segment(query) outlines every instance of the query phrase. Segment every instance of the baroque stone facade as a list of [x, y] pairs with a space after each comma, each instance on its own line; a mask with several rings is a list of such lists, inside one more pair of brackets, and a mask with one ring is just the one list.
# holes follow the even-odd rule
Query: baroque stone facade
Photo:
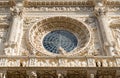
[[120, 0], [0, 0], [0, 78], [120, 78]]

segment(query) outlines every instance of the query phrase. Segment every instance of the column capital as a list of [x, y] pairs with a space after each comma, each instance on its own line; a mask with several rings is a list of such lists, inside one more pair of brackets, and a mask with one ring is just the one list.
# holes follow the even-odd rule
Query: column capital
[[22, 9], [18, 8], [17, 6], [14, 6], [10, 8], [11, 12], [11, 16], [16, 16], [14, 17], [18, 16], [16, 17], [22, 17], [22, 13], [23, 13]]
[[107, 9], [102, 3], [98, 3], [95, 7], [94, 9], [94, 13], [96, 17], [103, 16], [105, 16], [107, 13]]

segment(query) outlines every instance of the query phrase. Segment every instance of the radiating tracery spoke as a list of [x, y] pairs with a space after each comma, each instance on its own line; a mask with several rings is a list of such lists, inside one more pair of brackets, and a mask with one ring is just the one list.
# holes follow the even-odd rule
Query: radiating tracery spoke
[[72, 50], [76, 47], [78, 42], [76, 37], [74, 36], [75, 35], [70, 32], [65, 30], [56, 30], [54, 31], [53, 31], [49, 33], [44, 37], [43, 42], [43, 46], [49, 51], [55, 53], [59, 53], [58, 50], [59, 47], [62, 47], [66, 52], [70, 52]]

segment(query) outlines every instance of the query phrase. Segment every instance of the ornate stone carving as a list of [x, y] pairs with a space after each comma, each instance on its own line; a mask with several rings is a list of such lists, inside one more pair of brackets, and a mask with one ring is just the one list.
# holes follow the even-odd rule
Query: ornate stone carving
[[11, 12], [11, 15], [14, 16], [22, 16], [22, 10], [21, 10], [16, 6], [14, 6], [10, 8]]
[[63, 6], [69, 6], [67, 5], [76, 6], [83, 5], [87, 6], [91, 5], [89, 6], [93, 5], [92, 6], [94, 5], [94, 1], [88, 1], [90, 0], [83, 1], [79, 0], [81, 1], [67, 1], [69, 0], [65, 1], [57, 1], [59, 0], [55, 1], [31, 1], [25, 0], [24, 2], [24, 6], [27, 7], [38, 7], [47, 5], [48, 6], [52, 6], [50, 5], [54, 6], [52, 5], [56, 6], [54, 5]]
[[102, 62], [102, 66], [104, 67], [108, 67], [108, 63], [106, 59], [103, 59]]
[[107, 11], [106, 7], [104, 7], [102, 3], [98, 3], [98, 4], [95, 8], [95, 15], [98, 16], [105, 15]]
[[120, 32], [120, 28], [118, 27], [115, 27], [111, 28], [113, 35], [113, 36], [115, 40], [113, 43], [113, 46], [111, 48], [112, 51], [114, 56], [116, 56], [120, 55], [120, 48], [119, 50], [120, 46], [119, 48], [120, 44], [120, 34], [119, 36]]
[[88, 59], [88, 66], [91, 67], [96, 67], [96, 64], [95, 59], [89, 58]]
[[77, 11], [79, 11], [84, 12], [82, 11], [87, 12], [92, 12], [93, 11], [93, 7], [41, 7], [37, 8], [31, 7], [33, 8], [25, 8], [24, 10], [28, 12], [33, 11], [42, 11], [46, 12], [44, 11], [50, 12], [51, 11], [53, 12], [56, 11], [54, 12], [59, 11], [59, 12], [62, 11], [60, 12], [65, 11], [74, 11], [72, 12]]
[[102, 65], [101, 61], [98, 60], [97, 62], [97, 66], [99, 67], [103, 66]]
[[88, 18], [84, 21], [89, 25], [90, 25], [92, 30], [95, 31], [97, 28], [96, 24], [97, 24], [95, 19], [97, 18], [91, 17]]
[[[75, 35], [79, 38], [77, 39], [82, 39], [80, 40], [79, 40], [78, 45], [79, 45], [75, 50], [74, 49], [72, 53], [66, 53], [66, 55], [72, 55], [76, 52], [79, 53], [76, 51], [81, 51], [78, 49], [83, 46], [84, 48], [84, 42], [86, 42], [88, 41], [88, 44], [85, 45], [88, 45], [89, 44], [89, 40], [87, 39], [90, 39], [91, 36], [86, 36], [90, 38], [87, 38], [85, 39], [86, 35], [82, 35], [85, 34], [82, 30], [80, 32], [80, 28], [85, 28], [85, 30], [88, 34], [89, 35], [90, 35], [89, 30], [84, 27], [84, 25], [82, 25], [82, 23], [76, 21], [76, 22], [78, 25], [78, 26], [74, 26], [75, 24], [73, 24], [73, 25], [69, 23], [71, 21], [72, 23], [73, 20], [66, 21], [69, 19], [71, 18], [67, 18], [67, 19], [63, 17], [55, 17], [51, 18], [45, 19], [40, 22], [35, 23], [38, 24], [33, 26], [32, 26], [30, 30], [29, 31], [29, 35], [28, 33], [29, 37], [29, 40], [27, 40], [29, 44], [29, 46], [31, 45], [33, 46], [29, 48], [33, 48], [38, 51], [47, 55], [57, 55], [52, 53], [51, 53], [46, 50], [45, 49], [42, 44], [43, 43], [37, 44], [40, 42], [42, 42], [44, 35], [47, 35], [45, 34], [53, 30], [61, 30], [68, 29], [66, 30], [74, 33], [75, 33]], [[62, 19], [63, 20], [67, 22], [68, 23], [63, 22]], [[79, 23], [81, 25], [79, 28]], [[84, 39], [85, 41], [83, 42]], [[61, 18], [62, 20], [60, 20]], [[75, 20], [73, 21], [75, 22]], [[59, 24], [58, 22], [59, 20]], [[50, 20], [51, 19], [53, 20]], [[70, 27], [67, 27], [68, 26]], [[80, 43], [82, 44], [79, 44]]]
[[59, 47], [59, 50], [58, 50], [61, 55], [65, 55], [66, 53], [66, 51], [61, 47]]

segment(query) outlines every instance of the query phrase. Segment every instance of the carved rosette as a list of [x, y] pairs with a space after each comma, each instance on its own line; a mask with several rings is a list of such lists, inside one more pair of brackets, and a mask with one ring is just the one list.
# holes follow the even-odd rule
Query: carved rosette
[[29, 30], [27, 41], [28, 41], [28, 46], [29, 44], [30, 48], [32, 51], [32, 53], [34, 49], [35, 52], [32, 54], [39, 52], [40, 54], [51, 55], [57, 55], [59, 54], [52, 53], [46, 50], [43, 45], [43, 38], [50, 32], [56, 30], [66, 30], [72, 33], [77, 37], [78, 41], [77, 47], [71, 51], [66, 54], [66, 55], [71, 56], [69, 55], [74, 55], [79, 53], [80, 54], [84, 54], [81, 52], [85, 52], [84, 51], [89, 44], [91, 40], [91, 34], [89, 28], [83, 23], [78, 21], [78, 20], [67, 17], [62, 17], [62, 16], [60, 17], [53, 17], [45, 19], [41, 21], [36, 22]]

